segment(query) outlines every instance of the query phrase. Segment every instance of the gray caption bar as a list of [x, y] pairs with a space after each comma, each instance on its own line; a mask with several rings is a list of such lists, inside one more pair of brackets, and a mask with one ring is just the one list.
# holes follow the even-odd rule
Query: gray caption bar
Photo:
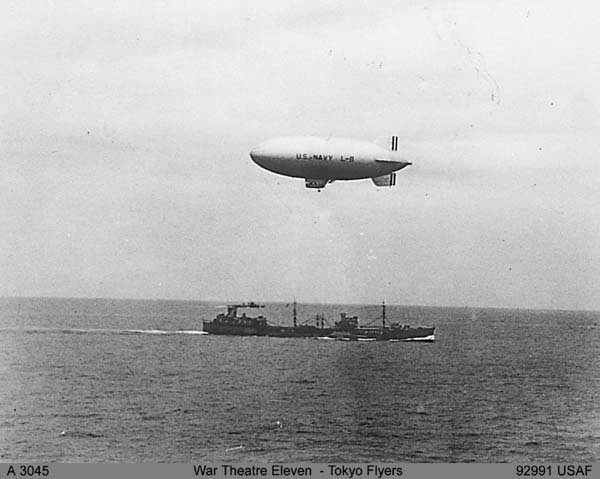
[[580, 478], [600, 479], [600, 463], [579, 463], [541, 464], [537, 463], [467, 464], [450, 464], [446, 463], [426, 464], [404, 463], [249, 463], [197, 463], [186, 464], [145, 463], [127, 464], [107, 464], [103, 463], [85, 464], [49, 464], [5, 463], [0, 465], [0, 479], [10, 478], [85, 479], [198, 479], [298, 479], [302, 478], [325, 479], [458, 479], [483, 478], [497, 479]]

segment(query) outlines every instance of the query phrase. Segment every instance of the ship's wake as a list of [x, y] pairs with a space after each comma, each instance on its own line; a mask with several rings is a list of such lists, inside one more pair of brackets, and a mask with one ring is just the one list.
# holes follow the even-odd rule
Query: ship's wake
[[207, 335], [207, 332], [198, 330], [170, 330], [148, 329], [117, 329], [81, 328], [1, 328], [0, 333], [7, 332], [34, 334], [108, 334], [123, 335], [128, 334], [173, 335], [177, 335], [181, 334], [188, 335]]

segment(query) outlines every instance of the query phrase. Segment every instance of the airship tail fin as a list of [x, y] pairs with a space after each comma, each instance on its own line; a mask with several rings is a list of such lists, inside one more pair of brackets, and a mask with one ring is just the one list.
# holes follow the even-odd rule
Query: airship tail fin
[[379, 187], [390, 186], [390, 187], [395, 185], [396, 183], [396, 174], [394, 173], [389, 173], [391, 174], [371, 178], [374, 184]]
[[374, 140], [374, 143], [381, 147], [386, 149], [390, 151], [398, 151], [399, 141], [399, 137], [396, 134], [390, 137], [386, 136], [379, 137]]

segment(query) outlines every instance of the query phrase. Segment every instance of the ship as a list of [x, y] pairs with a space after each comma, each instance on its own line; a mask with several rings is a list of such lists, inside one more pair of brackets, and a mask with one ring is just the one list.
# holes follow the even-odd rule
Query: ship
[[384, 301], [382, 307], [381, 326], [359, 325], [358, 316], [349, 316], [345, 313], [340, 313], [340, 319], [331, 326], [322, 314], [317, 314], [312, 323], [298, 324], [296, 302], [293, 303], [293, 326], [283, 326], [271, 324], [264, 315], [252, 316], [247, 316], [245, 312], [238, 314], [238, 310], [247, 308], [254, 309], [264, 308], [264, 305], [253, 302], [228, 305], [226, 313], [220, 313], [211, 321], [203, 320], [203, 330], [209, 334], [222, 335], [252, 336], [289, 337], [320, 338], [353, 341], [424, 341], [429, 342], [435, 340], [435, 326], [418, 327], [397, 323], [386, 324], [386, 306]]

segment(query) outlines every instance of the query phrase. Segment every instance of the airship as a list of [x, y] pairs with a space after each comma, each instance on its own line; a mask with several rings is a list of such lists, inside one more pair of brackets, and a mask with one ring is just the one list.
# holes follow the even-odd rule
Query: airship
[[268, 140], [261, 143], [250, 151], [250, 156], [254, 163], [267, 170], [285, 176], [304, 179], [306, 188], [322, 189], [329, 183], [340, 180], [357, 180], [370, 178], [377, 187], [394, 186], [396, 182], [396, 172], [412, 164], [398, 152], [398, 136], [391, 136], [387, 148], [371, 142], [345, 138], [302, 136], [304, 137], [287, 137]]

